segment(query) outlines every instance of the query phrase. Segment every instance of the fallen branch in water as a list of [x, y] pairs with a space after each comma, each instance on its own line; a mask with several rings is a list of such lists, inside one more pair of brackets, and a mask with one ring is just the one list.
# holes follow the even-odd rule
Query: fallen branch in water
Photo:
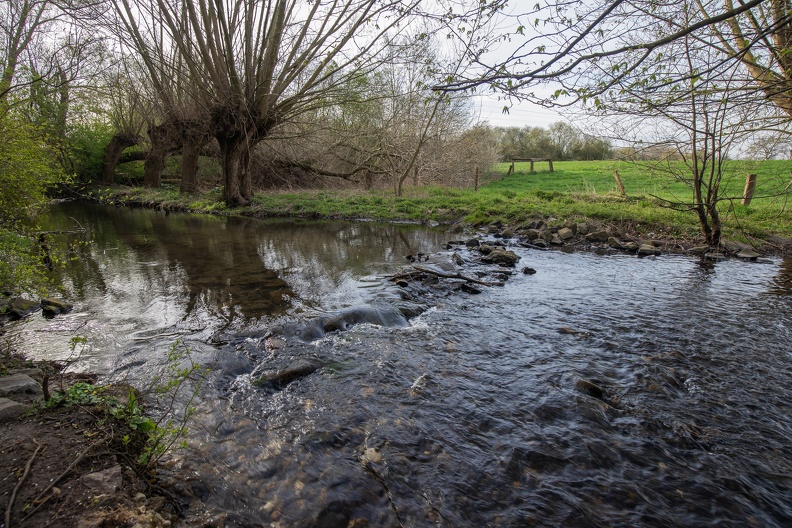
[[26, 465], [23, 473], [13, 490], [8, 502], [5, 514], [5, 527], [10, 528], [11, 513], [17, 493], [26, 479], [30, 471], [32, 464], [42, 447], [34, 438], [33, 441], [37, 446], [34, 452], [28, 461]]

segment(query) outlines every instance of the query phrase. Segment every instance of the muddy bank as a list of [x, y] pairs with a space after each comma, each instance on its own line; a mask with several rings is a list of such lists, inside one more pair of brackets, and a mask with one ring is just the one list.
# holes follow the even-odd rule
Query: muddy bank
[[[45, 394], [56, 397], [76, 386], [93, 386], [97, 376], [86, 374], [64, 374], [63, 366], [48, 362], [34, 362], [17, 355], [8, 354], [0, 358], [0, 476], [0, 496], [3, 507], [2, 527], [64, 527], [137, 526], [168, 527], [178, 518], [178, 509], [168, 495], [157, 486], [155, 475], [137, 462], [146, 441], [141, 432], [131, 429], [129, 423], [108, 415], [107, 408], [99, 403], [92, 403], [44, 406]], [[126, 397], [129, 387], [105, 387], [102, 392], [108, 397], [115, 390], [119, 398]]]

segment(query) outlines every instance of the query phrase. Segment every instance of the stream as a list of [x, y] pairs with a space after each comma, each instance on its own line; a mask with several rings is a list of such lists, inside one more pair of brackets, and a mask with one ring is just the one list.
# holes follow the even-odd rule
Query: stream
[[[268, 220], [176, 214], [74, 202], [53, 205], [45, 229], [85, 231], [61, 238], [73, 256], [59, 276], [74, 310], [49, 320], [37, 315], [15, 325], [5, 336], [35, 359], [72, 360], [71, 370], [95, 371], [109, 379], [141, 384], [164, 370], [172, 346], [188, 347], [193, 360], [211, 369], [196, 398], [185, 449], [176, 449], [162, 461], [161, 484], [184, 500], [187, 526], [370, 526], [781, 527], [792, 523], [792, 259], [731, 260], [714, 263], [679, 255], [638, 258], [631, 255], [513, 249], [521, 258], [515, 274], [501, 287], [483, 288], [481, 295], [426, 291], [424, 309], [403, 325], [356, 324], [312, 338], [278, 330], [361, 306], [380, 306], [390, 298], [382, 277], [408, 265], [405, 255], [446, 253], [446, 241], [460, 237], [436, 228], [394, 224]], [[298, 374], [271, 384], [270, 374], [296, 367]], [[85, 346], [69, 347], [73, 335], [87, 338]], [[536, 275], [518, 273], [524, 265], [536, 269]]]

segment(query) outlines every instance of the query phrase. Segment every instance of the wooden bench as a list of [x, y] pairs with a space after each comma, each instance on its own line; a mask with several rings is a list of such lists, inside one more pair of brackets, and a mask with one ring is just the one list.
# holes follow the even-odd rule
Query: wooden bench
[[534, 173], [534, 162], [545, 162], [545, 161], [549, 163], [549, 170], [551, 173], [554, 172], [553, 164], [553, 160], [550, 158], [512, 158], [510, 166], [508, 170], [507, 175], [511, 174], [515, 169], [515, 162], [530, 162], [530, 173]]

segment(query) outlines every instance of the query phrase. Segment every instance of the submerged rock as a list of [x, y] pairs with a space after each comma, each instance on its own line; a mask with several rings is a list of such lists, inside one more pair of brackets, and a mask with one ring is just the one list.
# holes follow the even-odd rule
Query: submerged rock
[[576, 382], [576, 389], [589, 395], [595, 398], [602, 400], [604, 397], [604, 390], [600, 386], [593, 382], [585, 379], [581, 379]]
[[307, 342], [320, 339], [330, 332], [337, 331], [345, 331], [355, 324], [371, 324], [388, 327], [401, 327], [408, 326], [407, 317], [415, 315], [425, 311], [425, 307], [411, 302], [397, 306], [384, 305], [380, 306], [363, 306], [351, 308], [331, 315], [320, 317], [303, 322], [272, 329], [272, 332], [290, 337], [295, 337]]
[[469, 283], [465, 283], [461, 285], [461, 290], [467, 293], [472, 294], [478, 294], [482, 293], [482, 290], [474, 285]]
[[728, 259], [728, 255], [725, 254], [721, 252], [716, 251], [712, 251], [704, 254], [704, 259], [713, 261], [726, 260]]
[[274, 392], [282, 390], [291, 383], [300, 379], [307, 377], [317, 371], [322, 365], [318, 362], [300, 359], [295, 361], [284, 368], [256, 377], [253, 382], [253, 385], [268, 392]]

